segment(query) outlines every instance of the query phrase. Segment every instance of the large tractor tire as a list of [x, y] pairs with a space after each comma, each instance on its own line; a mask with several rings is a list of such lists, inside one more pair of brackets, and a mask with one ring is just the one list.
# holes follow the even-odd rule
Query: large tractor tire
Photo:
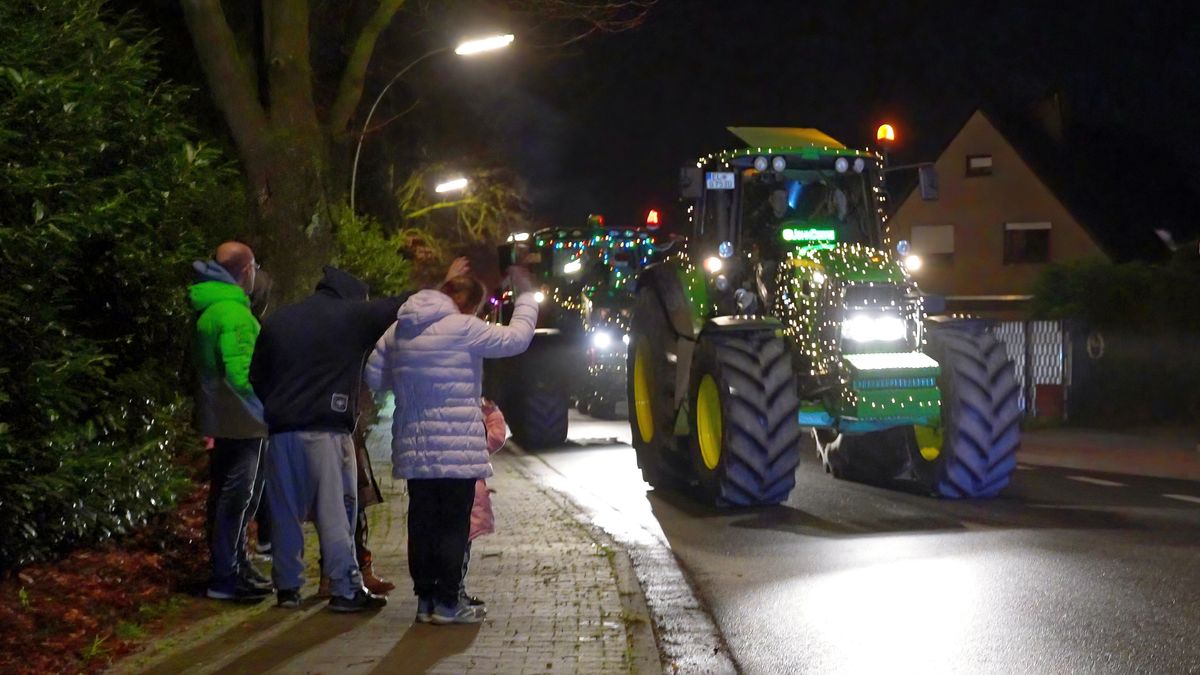
[[628, 353], [627, 388], [631, 434], [637, 460], [645, 481], [655, 487], [666, 487], [672, 478], [669, 463], [675, 448], [673, 390], [675, 382], [674, 365], [667, 361], [667, 343], [674, 335], [653, 288], [643, 288], [638, 294], [632, 318]]
[[942, 394], [942, 447], [914, 448], [914, 461], [919, 479], [933, 494], [948, 498], [981, 498], [994, 497], [1007, 486], [1016, 466], [1016, 454], [1020, 444], [1020, 388], [1004, 345], [982, 325], [951, 326], [930, 329], [927, 352], [942, 365], [939, 383]]
[[942, 400], [942, 426], [939, 430], [909, 426], [858, 435], [836, 435], [815, 430], [817, 448], [827, 470], [840, 478], [889, 487], [902, 487], [944, 498], [987, 498], [996, 496], [1009, 482], [1016, 465], [1016, 454], [1020, 439], [1019, 386], [1003, 345], [981, 325], [932, 327], [928, 339], [928, 352], [942, 367], [938, 382]]
[[566, 441], [568, 430], [569, 399], [564, 392], [543, 388], [524, 391], [514, 403], [516, 408], [516, 414], [511, 416], [509, 423], [512, 428], [514, 438], [518, 444], [525, 448], [533, 449], [560, 445]]
[[708, 333], [701, 337], [692, 366], [690, 391], [691, 415], [690, 453], [693, 479], [702, 500], [721, 506], [745, 506], [777, 504], [786, 500], [795, 485], [795, 474], [799, 461], [801, 428], [798, 419], [799, 404], [796, 377], [785, 340], [769, 330]]

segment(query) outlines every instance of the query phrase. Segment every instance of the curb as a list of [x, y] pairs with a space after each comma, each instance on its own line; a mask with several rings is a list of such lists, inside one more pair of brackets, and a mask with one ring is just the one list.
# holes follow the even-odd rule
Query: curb
[[[625, 622], [627, 638], [630, 643], [629, 668], [632, 673], [660, 673], [664, 672], [647, 601], [628, 552], [603, 530], [590, 523], [584, 511], [565, 495], [547, 485], [526, 466], [522, 460], [510, 464], [518, 473], [528, 480], [547, 498], [572, 516], [573, 520], [602, 548], [617, 554], [609, 557], [617, 581], [621, 604], [626, 615]], [[510, 440], [505, 449], [515, 458], [525, 459], [531, 456]]]
[[[654, 672], [681, 673], [741, 673], [724, 638], [704, 604], [697, 596], [681, 565], [668, 544], [655, 535], [652, 543], [634, 541], [632, 537], [617, 539], [587, 514], [609, 518], [618, 513], [600, 514], [599, 509], [613, 510], [606, 505], [598, 507], [582, 503], [568, 490], [555, 485], [560, 474], [538, 456], [525, 451], [510, 440], [506, 448], [519, 461], [512, 463], [517, 470], [530, 479], [552, 499], [568, 510], [597, 540], [612, 541], [619, 552], [614, 564], [622, 590], [622, 603], [633, 596], [640, 610], [648, 615], [653, 628], [650, 645], [655, 651], [659, 667]], [[631, 588], [632, 596], [625, 594], [625, 587]]]

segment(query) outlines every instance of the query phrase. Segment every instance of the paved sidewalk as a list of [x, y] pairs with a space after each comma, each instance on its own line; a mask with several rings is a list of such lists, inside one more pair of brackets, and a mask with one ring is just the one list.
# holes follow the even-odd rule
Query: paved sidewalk
[[1018, 461], [1030, 464], [1172, 479], [1200, 480], [1200, 436], [1183, 432], [1168, 434], [1143, 433], [1139, 434], [1067, 428], [1025, 432], [1022, 438], [1022, 446], [1018, 454]]
[[[601, 533], [588, 527], [569, 505], [526, 476], [516, 459], [503, 452], [494, 457], [496, 475], [491, 481], [497, 533], [476, 540], [467, 590], [489, 602], [488, 618], [482, 625], [440, 627], [413, 623], [416, 606], [407, 572], [403, 481], [392, 481], [385, 466], [378, 473], [388, 503], [372, 508], [371, 544], [378, 572], [398, 583], [387, 607], [374, 615], [337, 615], [324, 609], [324, 601], [308, 600], [298, 612], [263, 607], [251, 610], [235, 625], [218, 628], [200, 626], [170, 639], [170, 646], [152, 650], [117, 667], [118, 672], [161, 673], [539, 673], [662, 672], [643, 597], [623, 552]], [[306, 595], [315, 591], [315, 579], [309, 579]]]

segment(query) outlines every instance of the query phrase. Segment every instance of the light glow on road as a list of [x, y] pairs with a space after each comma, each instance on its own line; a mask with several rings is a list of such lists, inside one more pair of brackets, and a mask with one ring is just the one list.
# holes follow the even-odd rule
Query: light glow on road
[[[876, 673], [918, 672], [923, 673], [951, 672], [962, 663], [961, 644], [980, 629], [974, 624], [981, 595], [976, 570], [968, 562], [951, 558], [911, 558], [884, 562], [818, 576], [801, 590], [807, 625], [819, 627], [815, 646], [830, 660], [820, 663], [821, 672]], [[886, 540], [873, 540], [872, 545], [886, 545]]]

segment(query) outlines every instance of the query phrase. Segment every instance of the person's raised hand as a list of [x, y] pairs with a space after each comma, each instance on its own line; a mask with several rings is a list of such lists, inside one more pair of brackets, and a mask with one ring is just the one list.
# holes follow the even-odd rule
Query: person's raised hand
[[448, 269], [445, 279], [446, 280], [465, 275], [470, 273], [470, 268], [469, 259], [465, 256], [460, 256], [453, 260]]
[[528, 268], [519, 266], [512, 266], [508, 268], [508, 274], [511, 285], [514, 291], [519, 294], [534, 291], [534, 284], [532, 276]]

